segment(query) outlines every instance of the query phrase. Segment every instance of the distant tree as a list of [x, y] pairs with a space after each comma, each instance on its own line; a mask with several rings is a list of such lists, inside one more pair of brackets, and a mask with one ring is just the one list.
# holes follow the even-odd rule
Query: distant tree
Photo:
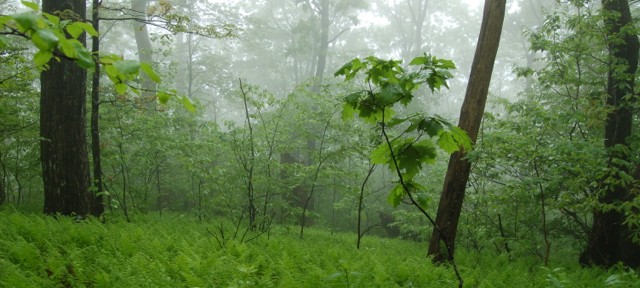
[[[423, 53], [423, 49], [425, 44], [423, 32], [425, 27], [428, 23], [427, 13], [430, 0], [411, 0], [409, 1], [387, 1], [388, 4], [393, 3], [394, 6], [384, 10], [391, 18], [394, 24], [395, 29], [399, 29], [401, 33], [397, 33], [397, 36], [403, 38], [401, 49], [403, 59], [408, 60]], [[408, 11], [408, 15], [402, 13], [404, 8]]]
[[[483, 18], [476, 50], [465, 97], [460, 114], [459, 127], [467, 132], [472, 142], [476, 142], [485, 106], [494, 63], [498, 49], [505, 11], [506, 0], [487, 0], [484, 7]], [[467, 183], [472, 164], [465, 158], [467, 151], [457, 151], [451, 155], [437, 214], [428, 253], [436, 261], [446, 261], [453, 258], [453, 254], [455, 250], [455, 240]], [[442, 249], [442, 241], [447, 249]], [[452, 255], [445, 255], [450, 252]]]
[[[133, 30], [138, 51], [138, 58], [141, 63], [153, 64], [153, 50], [147, 27], [146, 20], [147, 19], [146, 15], [148, 0], [131, 0], [131, 5], [132, 15], [136, 20], [133, 21]], [[150, 109], [154, 109], [156, 100], [155, 92], [156, 88], [156, 82], [152, 81], [147, 75], [141, 75], [141, 93], [146, 108]]]
[[[44, 212], [48, 214], [77, 215], [81, 216], [88, 215], [91, 211], [91, 195], [89, 191], [89, 171], [85, 120], [86, 108], [86, 70], [79, 66], [72, 60], [63, 57], [49, 62], [49, 67], [41, 73], [40, 129], [41, 159], [45, 197]], [[84, 20], [86, 15], [86, 0], [70, 0], [66, 1], [50, 0], [43, 0], [43, 12], [57, 15], [63, 19], [75, 21]], [[78, 37], [79, 41], [84, 44], [83, 37]]]
[[607, 88], [607, 98], [606, 103], [610, 108], [606, 122], [604, 146], [609, 149], [608, 174], [601, 182], [613, 184], [604, 184], [598, 198], [600, 206], [593, 211], [593, 224], [586, 250], [582, 253], [580, 260], [581, 264], [612, 266], [619, 262], [635, 267], [640, 266], [640, 244], [633, 241], [632, 232], [626, 222], [626, 216], [620, 205], [631, 200], [637, 196], [632, 193], [628, 180], [634, 173], [635, 168], [630, 162], [629, 148], [632, 129], [634, 106], [637, 102], [637, 95], [635, 91], [635, 75], [637, 70], [640, 45], [629, 5], [629, 0], [602, 0], [605, 33], [607, 38], [610, 57]]

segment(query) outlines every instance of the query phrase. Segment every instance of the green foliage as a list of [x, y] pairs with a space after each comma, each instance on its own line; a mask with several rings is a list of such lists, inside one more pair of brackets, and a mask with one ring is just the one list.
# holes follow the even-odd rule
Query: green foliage
[[[456, 284], [447, 266], [436, 266], [424, 261], [424, 247], [414, 242], [367, 237], [364, 241], [364, 250], [355, 250], [352, 246], [352, 235], [309, 229], [306, 240], [300, 240], [284, 226], [274, 227], [271, 239], [261, 238], [248, 243], [231, 242], [222, 250], [208, 231], [217, 223], [195, 223], [187, 217], [171, 214], [162, 217], [146, 216], [137, 218], [137, 224], [128, 224], [117, 218], [110, 219], [104, 224], [92, 219], [79, 223], [69, 218], [53, 218], [40, 215], [24, 215], [5, 208], [0, 214], [0, 286], [7, 287], [427, 287], [452, 287]], [[560, 262], [556, 268], [548, 269], [536, 267], [526, 259], [510, 262], [507, 258], [488, 255], [470, 255], [461, 250], [458, 260], [466, 283], [471, 287], [549, 287], [552, 276], [565, 287], [633, 287], [639, 283], [636, 273], [622, 268], [605, 271], [596, 268], [586, 269]]]
[[[474, 189], [467, 197], [460, 236], [474, 249], [491, 249], [480, 243], [493, 242], [498, 252], [507, 253], [506, 245], [516, 257], [524, 255], [541, 255], [545, 225], [553, 246], [573, 246], [583, 248], [592, 225], [591, 215], [595, 209], [625, 211], [628, 226], [637, 229], [637, 201], [618, 201], [603, 205], [597, 199], [617, 184], [628, 184], [632, 200], [638, 198], [634, 191], [634, 181], [630, 175], [608, 164], [610, 160], [618, 167], [628, 167], [631, 172], [639, 162], [628, 155], [637, 155], [638, 147], [616, 147], [608, 152], [604, 145], [603, 133], [610, 108], [606, 103], [606, 92], [608, 72], [611, 62], [602, 24], [607, 15], [601, 15], [595, 1], [571, 1], [571, 3], [559, 4], [546, 15], [544, 24], [526, 33], [531, 43], [530, 47], [540, 60], [536, 65], [514, 69], [519, 77], [529, 77], [532, 86], [516, 100], [497, 99], [494, 103], [500, 112], [486, 114], [480, 139], [471, 157], [475, 165], [472, 171], [471, 184]], [[545, 206], [546, 224], [541, 221], [543, 202]], [[550, 274], [561, 282], [561, 270]]]
[[[55, 15], [40, 12], [38, 6], [32, 2], [22, 1], [23, 4], [33, 11], [12, 15], [0, 15], [0, 30], [6, 34], [19, 36], [30, 40], [33, 45], [39, 50], [33, 54], [32, 60], [38, 69], [46, 69], [49, 62], [53, 59], [58, 62], [60, 57], [72, 60], [79, 66], [93, 72], [95, 64], [102, 65], [108, 77], [114, 83], [117, 94], [124, 94], [129, 90], [140, 95], [139, 89], [129, 84], [134, 80], [140, 77], [141, 72], [145, 74], [154, 82], [160, 83], [161, 79], [148, 63], [140, 63], [136, 61], [122, 59], [122, 57], [114, 54], [103, 54], [93, 55], [79, 39], [85, 34], [94, 37], [98, 37], [98, 32], [88, 23], [77, 21], [64, 20]], [[160, 89], [155, 91], [161, 103], [166, 103], [170, 97], [176, 95], [175, 91]], [[196, 109], [187, 97], [179, 97], [185, 108], [192, 112]], [[3, 39], [0, 44], [6, 45]]]
[[41, 190], [39, 154], [39, 128], [36, 124], [38, 120], [39, 92], [33, 84], [38, 77], [38, 73], [32, 69], [33, 65], [29, 63], [30, 52], [23, 48], [24, 40], [15, 38], [7, 41], [5, 47], [1, 49], [0, 66], [0, 111], [2, 118], [0, 122], [0, 137], [2, 144], [0, 148], [0, 187], [6, 194], [6, 201], [15, 205], [36, 206], [41, 210]]
[[346, 97], [343, 113], [343, 118], [348, 119], [356, 112], [362, 118], [373, 124], [384, 119], [389, 122], [394, 114], [392, 106], [397, 103], [407, 106], [414, 97], [413, 93], [425, 82], [432, 91], [438, 90], [443, 86], [448, 88], [446, 81], [453, 76], [448, 70], [455, 69], [455, 65], [449, 60], [438, 59], [432, 56], [425, 55], [412, 60], [409, 66], [418, 66], [418, 71], [408, 72], [401, 66], [401, 60], [384, 60], [371, 55], [363, 60], [357, 58], [347, 63], [335, 72], [334, 76], [344, 76], [346, 81], [351, 81], [361, 72], [365, 75], [364, 82], [370, 85], [369, 90], [364, 90], [353, 93]]
[[[344, 65], [336, 72], [334, 76], [344, 76], [346, 81], [353, 81], [360, 73], [364, 75], [364, 85], [366, 89], [353, 93], [344, 98], [343, 119], [348, 120], [355, 114], [369, 123], [381, 126], [383, 140], [371, 154], [372, 163], [386, 165], [393, 171], [397, 171], [402, 180], [389, 194], [388, 200], [395, 208], [408, 193], [414, 194], [425, 188], [412, 180], [423, 168], [423, 164], [434, 164], [437, 154], [436, 146], [432, 139], [424, 139], [422, 137], [437, 138], [436, 145], [449, 154], [462, 149], [471, 151], [471, 142], [464, 131], [438, 116], [425, 116], [422, 112], [404, 117], [400, 116], [395, 117], [398, 103], [405, 107], [414, 99], [414, 94], [422, 84], [426, 84], [432, 92], [444, 86], [448, 88], [446, 81], [452, 77], [450, 70], [456, 68], [452, 61], [425, 55], [412, 60], [408, 66], [417, 67], [416, 71], [407, 71], [401, 65], [401, 61], [393, 60], [384, 60], [371, 56], [362, 60], [357, 58]], [[399, 130], [398, 137], [390, 139], [386, 131], [387, 127]]]
[[[39, 8], [36, 4], [25, 1], [21, 2], [33, 11], [7, 16], [7, 15], [0, 17], [0, 30], [8, 31], [9, 33], [22, 36], [31, 40], [32, 44], [39, 50], [34, 56], [33, 60], [36, 65], [41, 68], [45, 68], [46, 64], [55, 56], [64, 57], [72, 59], [80, 66], [86, 69], [92, 70], [95, 65], [90, 53], [78, 39], [85, 32], [91, 36], [97, 36], [97, 31], [89, 24], [81, 22], [71, 22], [67, 20], [61, 20], [60, 17], [46, 13], [38, 14]], [[62, 55], [55, 55], [58, 51], [62, 52]], [[71, 38], [67, 37], [66, 32]]]

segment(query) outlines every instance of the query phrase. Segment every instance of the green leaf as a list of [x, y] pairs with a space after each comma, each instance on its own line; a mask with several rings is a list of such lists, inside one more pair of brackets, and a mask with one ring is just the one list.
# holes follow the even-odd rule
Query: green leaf
[[403, 188], [401, 184], [397, 184], [390, 192], [387, 198], [388, 202], [395, 208], [400, 204], [405, 194], [404, 188]]
[[35, 12], [37, 12], [39, 11], [39, 7], [37, 3], [25, 1], [21, 1], [21, 3], [25, 6], [29, 8]]
[[348, 121], [353, 119], [355, 114], [355, 110], [351, 104], [347, 103], [346, 102], [343, 106], [342, 114], [341, 116], [343, 121]]
[[431, 137], [434, 137], [438, 135], [444, 128], [440, 119], [433, 117], [431, 117], [427, 119], [421, 119], [421, 120], [418, 126], [418, 130], [425, 132]]
[[158, 91], [157, 96], [158, 100], [163, 104], [166, 104], [171, 97], [171, 95], [163, 91]]
[[[390, 121], [387, 122], [386, 127], [390, 128], [404, 123], [409, 120], [413, 117], [415, 116], [415, 114], [404, 118], [393, 117]], [[407, 132], [408, 128], [407, 130], [404, 132]]]
[[[444, 59], [436, 59], [434, 56], [434, 66], [441, 69], [456, 69], [456, 65], [455, 64], [452, 60]], [[443, 71], [441, 72], [445, 72], [447, 71]]]
[[33, 28], [37, 28], [37, 17], [35, 14], [31, 13], [21, 13], [14, 16], [13, 19], [18, 23], [19, 27], [19, 31], [24, 32], [25, 32]]
[[458, 144], [455, 140], [453, 136], [449, 131], [445, 131], [443, 130], [440, 134], [439, 138], [437, 142], [440, 148], [441, 148], [445, 151], [450, 154], [459, 150], [460, 150], [460, 148]]
[[452, 153], [463, 149], [466, 151], [471, 151], [471, 142], [468, 136], [465, 131], [458, 127], [454, 126], [450, 131], [441, 130], [438, 141], [438, 145], [444, 150], [448, 153]]
[[456, 140], [462, 148], [463, 148], [467, 151], [471, 151], [472, 149], [472, 143], [466, 131], [461, 128], [457, 126], [453, 126], [451, 129], [451, 132]]
[[428, 62], [429, 58], [425, 55], [426, 56], [420, 56], [413, 59], [412, 60], [409, 64], [410, 65], [423, 65]]
[[354, 78], [360, 70], [366, 66], [359, 58], [356, 58], [351, 61], [345, 64], [334, 73], [334, 76], [345, 76], [345, 81], [348, 81]]
[[155, 73], [155, 72], [150, 64], [146, 63], [140, 63], [140, 69], [153, 81], [157, 83], [161, 83], [161, 79], [159, 75]]
[[390, 162], [392, 158], [391, 159], [391, 155], [388, 144], [385, 142], [381, 144], [378, 147], [372, 151], [371, 157], [370, 157], [373, 164], [386, 164]]
[[141, 64], [137, 61], [133, 60], [122, 60], [114, 63], [113, 65], [118, 71], [127, 76], [136, 75], [139, 73], [140, 65]]
[[118, 70], [112, 65], [105, 65], [104, 68], [104, 70], [109, 79], [113, 82], [116, 83], [124, 80], [125, 79], [120, 79], [120, 74]]
[[48, 29], [38, 29], [32, 36], [31, 40], [38, 49], [43, 50], [53, 50], [57, 45], [59, 39], [54, 33], [54, 32]]
[[389, 106], [393, 104], [399, 100], [402, 96], [402, 91], [398, 85], [392, 85], [386, 85], [379, 93], [375, 94], [376, 99], [376, 103], [381, 106]]
[[77, 52], [75, 47], [72, 41], [68, 39], [61, 39], [61, 40], [58, 44], [58, 48], [68, 57], [74, 59], [77, 57]]
[[44, 67], [50, 60], [53, 56], [52, 52], [48, 51], [40, 50], [34, 54], [33, 61], [36, 66], [40, 67]]
[[417, 203], [424, 209], [428, 208], [429, 200], [429, 198], [427, 194], [425, 193], [418, 193], [417, 196]]
[[8, 23], [14, 20], [13, 19], [11, 16], [5, 15], [0, 15], [0, 29]]
[[70, 24], [65, 27], [66, 30], [72, 38], [77, 39], [84, 31], [83, 27], [82, 26], [82, 22], [75, 22]]
[[95, 68], [95, 64], [92, 56], [90, 52], [86, 49], [82, 43], [74, 39], [72, 43], [73, 43], [76, 53], [76, 62], [79, 66], [89, 70], [93, 70]]
[[116, 92], [120, 95], [121, 95], [125, 94], [128, 89], [128, 86], [124, 83], [116, 83], [115, 86]]
[[400, 144], [394, 146], [393, 148], [396, 155], [396, 159], [398, 167], [402, 172], [406, 180], [409, 181], [418, 174], [421, 169], [423, 163], [427, 163], [431, 164], [435, 162], [436, 152], [434, 145], [430, 140], [425, 140], [415, 143], [413, 138], [404, 138]]
[[183, 95], [182, 100], [183, 105], [189, 112], [194, 113], [196, 112], [196, 108], [189, 98]]
[[47, 13], [42, 13], [42, 14], [47, 20], [53, 24], [52, 26], [60, 26], [59, 24], [61, 23], [60, 18], [54, 15]]
[[86, 32], [91, 36], [95, 37], [99, 35], [92, 25], [89, 24], [84, 22], [73, 22], [65, 27], [66, 31], [74, 38], [77, 39], [82, 33]]
[[118, 61], [122, 60], [123, 59], [119, 56], [114, 54], [109, 54], [111, 55], [102, 56], [100, 57], [99, 62], [102, 64], [106, 65], [110, 65]]

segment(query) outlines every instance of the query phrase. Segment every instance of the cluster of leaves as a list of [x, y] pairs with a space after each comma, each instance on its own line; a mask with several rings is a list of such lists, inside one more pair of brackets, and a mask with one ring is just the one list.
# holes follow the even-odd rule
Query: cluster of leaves
[[[90, 53], [78, 38], [85, 33], [95, 37], [99, 33], [89, 24], [84, 22], [68, 20], [61, 20], [60, 17], [46, 13], [38, 14], [39, 8], [37, 4], [31, 2], [22, 1], [22, 3], [33, 11], [12, 15], [4, 15], [0, 17], [0, 29], [9, 34], [19, 35], [30, 39], [32, 43], [39, 51], [34, 54], [33, 61], [39, 67], [44, 68], [59, 50], [63, 54], [55, 55], [75, 60], [78, 65], [86, 69], [93, 69], [94, 65], [94, 61]], [[0, 47], [4, 46], [4, 40], [0, 39]], [[71, 38], [66, 38], [68, 34]]]
[[[143, 73], [156, 83], [160, 83], [161, 79], [149, 64], [131, 60], [126, 60], [116, 54], [93, 55], [84, 45], [81, 37], [84, 37], [85, 33], [93, 37], [98, 37], [98, 33], [93, 26], [82, 19], [76, 19], [78, 15], [67, 15], [69, 11], [63, 11], [58, 16], [47, 13], [40, 13], [38, 5], [32, 2], [22, 1], [22, 4], [31, 9], [31, 11], [12, 15], [0, 15], [0, 34], [20, 36], [29, 39], [38, 50], [33, 56], [33, 61], [37, 68], [46, 69], [49, 62], [53, 59], [57, 61], [64, 58], [74, 61], [77, 65], [90, 71], [94, 70], [96, 64], [102, 65], [109, 79], [114, 83], [116, 91], [120, 94], [124, 94], [129, 90], [140, 95], [140, 90], [129, 84]], [[168, 90], [158, 90], [157, 95], [161, 103], [166, 103], [175, 92]], [[190, 110], [196, 109], [186, 97], [181, 97], [186, 108]], [[6, 41], [0, 37], [0, 49], [7, 45]]]
[[[408, 193], [416, 193], [427, 189], [412, 179], [423, 169], [423, 164], [434, 164], [437, 154], [437, 146], [449, 154], [462, 149], [471, 151], [471, 143], [465, 132], [439, 116], [426, 116], [422, 112], [406, 116], [396, 116], [397, 105], [407, 106], [414, 99], [414, 94], [422, 84], [426, 84], [432, 92], [447, 86], [447, 80], [453, 77], [449, 70], [455, 69], [454, 62], [426, 55], [414, 58], [408, 65], [418, 67], [415, 71], [407, 71], [398, 60], [385, 60], [370, 56], [363, 60], [357, 58], [344, 65], [336, 72], [334, 76], [344, 76], [346, 81], [350, 81], [360, 74], [364, 74], [364, 81], [366, 88], [346, 96], [342, 115], [344, 120], [349, 120], [356, 114], [367, 122], [380, 126], [384, 140], [373, 151], [371, 157], [372, 163], [387, 165], [392, 171], [397, 171], [401, 179], [389, 195], [388, 200], [393, 206], [397, 206]], [[399, 136], [392, 138], [388, 137], [387, 128], [399, 130]], [[437, 137], [436, 144], [432, 139]], [[425, 200], [420, 205], [425, 206]]]

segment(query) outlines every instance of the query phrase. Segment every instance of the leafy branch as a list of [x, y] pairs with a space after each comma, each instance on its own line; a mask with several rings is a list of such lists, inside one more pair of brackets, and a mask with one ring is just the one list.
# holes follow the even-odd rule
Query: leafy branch
[[[82, 37], [85, 33], [93, 37], [97, 37], [98, 33], [93, 26], [82, 19], [74, 20], [67, 20], [78, 18], [65, 12], [60, 13], [60, 17], [47, 13], [41, 12], [37, 4], [31, 2], [23, 1], [21, 3], [33, 11], [10, 15], [0, 15], [0, 35], [9, 35], [21, 37], [29, 40], [38, 50], [33, 56], [32, 60], [37, 68], [42, 70], [47, 69], [49, 63], [52, 59], [56, 61], [63, 59], [74, 61], [77, 65], [90, 71], [95, 71], [95, 65], [101, 65], [109, 79], [113, 82], [116, 92], [121, 95], [129, 91], [140, 94], [141, 89], [128, 84], [144, 74], [155, 83], [161, 83], [161, 78], [148, 63], [142, 63], [132, 60], [126, 60], [116, 54], [108, 54], [102, 55], [90, 52], [81, 41]], [[161, 89], [154, 91], [159, 101], [164, 104], [174, 95], [182, 101], [184, 106], [190, 111], [194, 111], [195, 107], [187, 97], [177, 97], [175, 91]], [[0, 48], [7, 46], [2, 37], [0, 37]]]
[[219, 25], [208, 25], [204, 26], [195, 24], [188, 16], [178, 13], [170, 13], [174, 8], [168, 3], [167, 5], [159, 5], [164, 8], [154, 8], [149, 18], [144, 17], [146, 11], [137, 11], [133, 9], [122, 7], [113, 7], [101, 6], [102, 9], [121, 13], [126, 16], [114, 17], [100, 17], [99, 20], [116, 21], [135, 21], [148, 25], [164, 29], [174, 34], [181, 33], [192, 34], [204, 37], [217, 39], [224, 38], [236, 37], [239, 29], [237, 25], [227, 23]]
[[[425, 54], [412, 60], [408, 66], [418, 66], [417, 71], [406, 71], [398, 60], [384, 60], [371, 56], [362, 60], [357, 58], [344, 65], [336, 72], [334, 76], [344, 76], [347, 82], [364, 73], [365, 90], [357, 91], [345, 97], [342, 117], [346, 120], [352, 119], [355, 114], [370, 124], [380, 127], [383, 143], [374, 149], [370, 157], [373, 164], [385, 164], [398, 175], [398, 184], [389, 192], [388, 202], [395, 207], [399, 205], [405, 197], [428, 219], [444, 240], [446, 237], [426, 210], [427, 199], [418, 193], [427, 189], [414, 180], [425, 164], [433, 164], [437, 156], [437, 147], [449, 153], [461, 150], [471, 151], [471, 141], [465, 132], [438, 115], [426, 116], [420, 112], [406, 117], [393, 117], [396, 113], [394, 107], [401, 103], [405, 107], [414, 99], [414, 94], [422, 84], [426, 84], [432, 92], [444, 86], [448, 88], [446, 81], [453, 77], [449, 70], [456, 68], [452, 61], [441, 59]], [[451, 247], [446, 245], [454, 271], [461, 287], [463, 282], [454, 259]], [[394, 128], [402, 130], [398, 137], [391, 137], [388, 128]]]

